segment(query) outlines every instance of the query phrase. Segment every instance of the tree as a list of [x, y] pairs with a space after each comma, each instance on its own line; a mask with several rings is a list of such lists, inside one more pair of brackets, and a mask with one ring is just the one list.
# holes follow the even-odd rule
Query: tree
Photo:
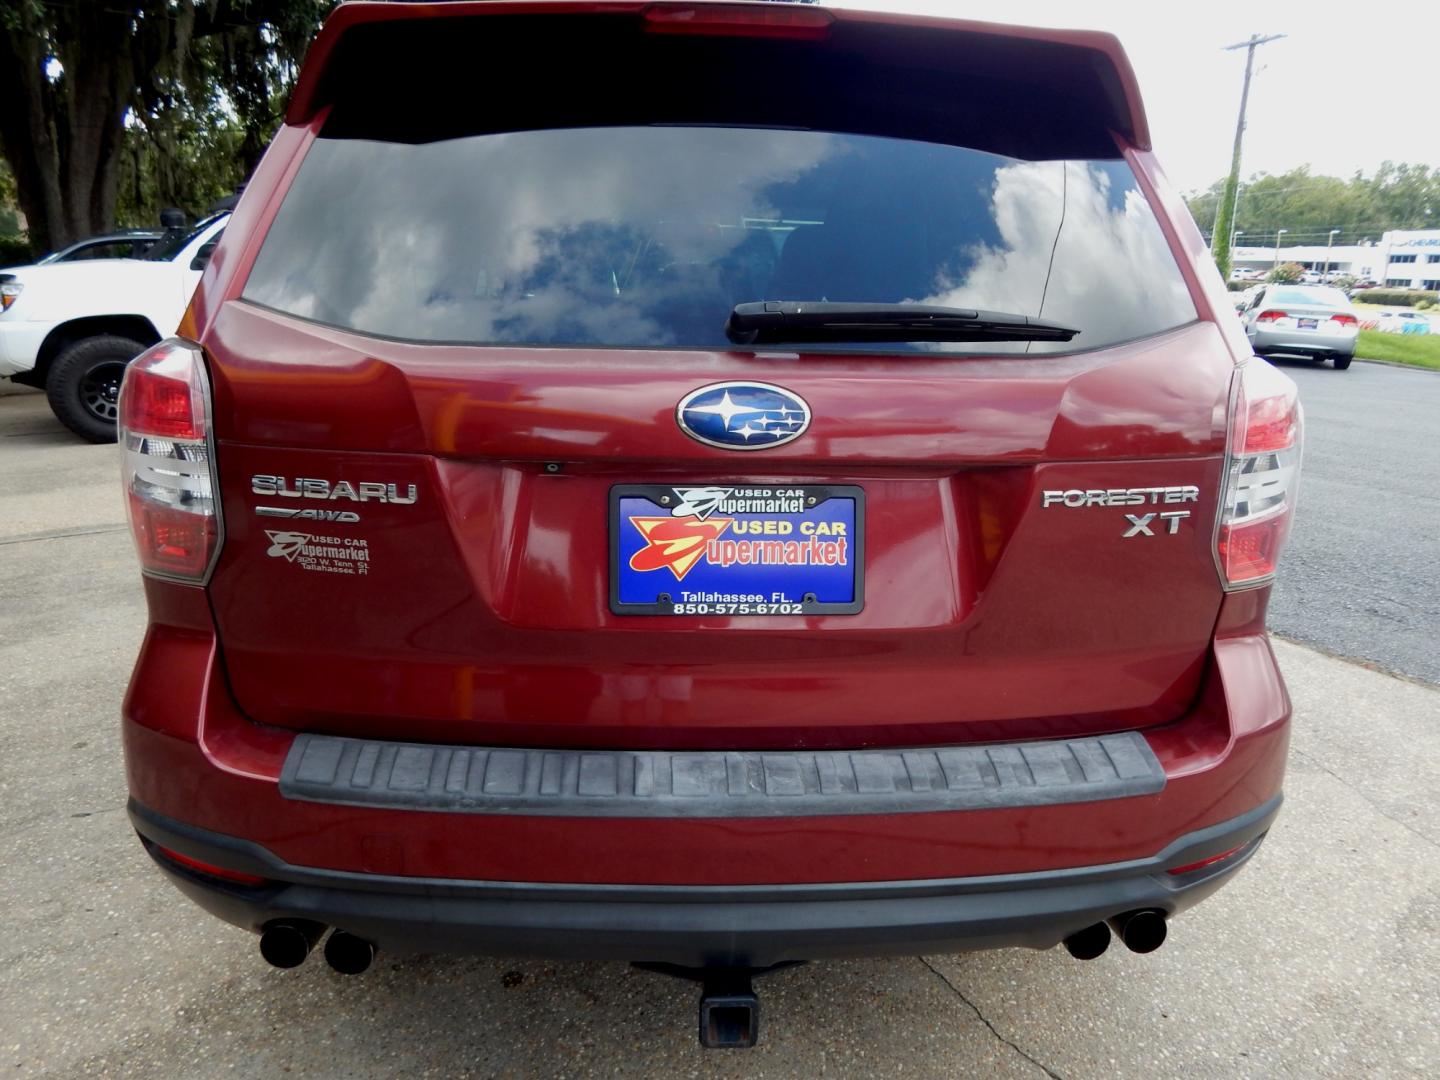
[[1211, 240], [1212, 255], [1223, 279], [1229, 280], [1231, 261], [1231, 238], [1235, 227], [1234, 220], [1234, 211], [1238, 182], [1238, 178], [1233, 172], [1221, 183], [1215, 219], [1215, 232]]
[[0, 238], [13, 236], [19, 232], [18, 218], [15, 212], [16, 206], [16, 190], [13, 176], [7, 164], [0, 159]]
[[1290, 284], [1299, 283], [1305, 270], [1299, 263], [1288, 262], [1275, 266], [1267, 275], [1266, 280], [1273, 283]]
[[[0, 0], [0, 117], [0, 150], [16, 178], [18, 204], [28, 220], [31, 240], [37, 249], [49, 249], [113, 226], [128, 121], [143, 123], [194, 90], [195, 57], [209, 50], [224, 50], [226, 42], [248, 39], [251, 47], [232, 50], [232, 62], [215, 64], [223, 92], [236, 91], [232, 101], [249, 146], [263, 146], [266, 111], [251, 107], [255, 84], [266, 81], [270, 100], [275, 98], [270, 80], [292, 76], [295, 62], [332, 0]], [[255, 56], [255, 42], [264, 46], [262, 57]]]
[[[1284, 228], [1286, 243], [1325, 245], [1332, 229], [1339, 230], [1334, 242], [1344, 244], [1377, 238], [1388, 229], [1440, 227], [1440, 171], [1423, 166], [1384, 162], [1369, 179], [1360, 173], [1349, 179], [1312, 175], [1307, 165], [1278, 175], [1254, 174], [1241, 187], [1235, 219], [1230, 230], [1214, 238], [1212, 246], [1217, 253], [1236, 230], [1243, 231], [1246, 240], [1273, 243], [1279, 228]], [[1201, 230], [1209, 230], [1224, 196], [1224, 181], [1218, 181], [1207, 190], [1190, 194], [1186, 200]]]

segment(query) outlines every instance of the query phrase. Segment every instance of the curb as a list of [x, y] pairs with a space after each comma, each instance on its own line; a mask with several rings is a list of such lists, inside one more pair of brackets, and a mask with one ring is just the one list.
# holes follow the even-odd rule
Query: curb
[[1440, 374], [1440, 368], [1435, 368], [1401, 362], [1367, 358], [1356, 356], [1354, 361], [1414, 371], [1425, 372], [1432, 374]]

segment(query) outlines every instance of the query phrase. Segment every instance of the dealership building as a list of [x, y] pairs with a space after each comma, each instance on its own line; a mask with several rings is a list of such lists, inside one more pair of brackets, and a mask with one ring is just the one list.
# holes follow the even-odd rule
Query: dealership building
[[[1361, 278], [1369, 278], [1389, 287], [1440, 291], [1440, 229], [1428, 230], [1399, 230], [1386, 232], [1378, 242], [1359, 245], [1336, 245], [1327, 249], [1326, 245], [1284, 246], [1279, 249], [1278, 262], [1295, 262], [1306, 268], [1323, 271], [1328, 263], [1329, 269]], [[1275, 247], [1238, 247], [1231, 252], [1233, 267], [1268, 271], [1277, 261]]]

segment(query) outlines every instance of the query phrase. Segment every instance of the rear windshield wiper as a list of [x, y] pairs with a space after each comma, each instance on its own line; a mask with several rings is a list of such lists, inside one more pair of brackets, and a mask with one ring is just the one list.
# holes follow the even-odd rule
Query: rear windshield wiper
[[919, 341], [980, 342], [993, 341], [1069, 341], [1078, 334], [1078, 330], [1019, 314], [904, 303], [870, 303], [791, 301], [764, 301], [736, 304], [727, 322], [726, 332], [731, 341], [740, 344], [823, 342], [896, 342]]

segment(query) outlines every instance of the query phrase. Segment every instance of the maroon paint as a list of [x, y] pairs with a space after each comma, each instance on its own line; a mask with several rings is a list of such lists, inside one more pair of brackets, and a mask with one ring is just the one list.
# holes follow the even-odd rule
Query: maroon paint
[[[1291, 708], [1263, 630], [1267, 588], [1221, 598], [1209, 533], [1224, 451], [1224, 409], [1234, 361], [1248, 354], [1194, 228], [1154, 161], [1132, 69], [1109, 35], [970, 26], [1091, 47], [1113, 63], [1136, 135], [1121, 147], [1156, 207], [1201, 321], [1143, 342], [1071, 356], [907, 360], [813, 355], [785, 367], [736, 352], [442, 347], [380, 342], [260, 310], [237, 299], [284, 190], [325, 116], [316, 103], [316, 73], [346, 27], [364, 21], [489, 12], [499, 5], [343, 5], [316, 41], [284, 125], [242, 198], [182, 326], [210, 357], [227, 543], [209, 590], [146, 580], [151, 622], [124, 708], [131, 793], [144, 805], [185, 822], [258, 842], [294, 865], [485, 880], [723, 884], [953, 877], [1090, 865], [1153, 855], [1177, 835], [1248, 812], [1280, 791]], [[1170, 779], [1159, 795], [1107, 802], [1010, 810], [782, 820], [591, 820], [415, 813], [292, 802], [279, 797], [276, 780], [295, 728], [412, 739], [564, 746], [742, 747], [899, 745], [1040, 737], [1141, 727]], [[860, 482], [868, 492], [867, 606], [860, 616], [760, 620], [617, 618], [606, 606], [605, 494], [612, 482], [740, 478]], [[304, 590], [279, 588], [251, 509], [248, 476], [257, 473], [416, 484], [417, 504], [362, 508], [375, 559], [367, 581], [306, 579]], [[727, 378], [779, 380], [810, 402], [816, 418], [807, 437], [747, 462], [684, 438], [671, 419], [680, 392]], [[1039, 509], [1041, 489], [1196, 484], [1195, 528], [1134, 556], [1108, 516]], [[646, 4], [505, 4], [503, 10], [641, 11]], [[835, 18], [928, 25], [932, 20], [842, 10]]]

